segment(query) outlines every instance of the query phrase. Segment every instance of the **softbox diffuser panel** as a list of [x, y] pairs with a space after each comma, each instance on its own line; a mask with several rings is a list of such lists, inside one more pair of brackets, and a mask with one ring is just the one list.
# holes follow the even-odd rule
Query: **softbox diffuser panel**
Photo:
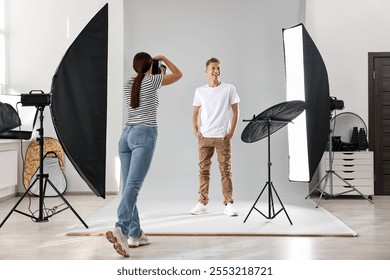
[[330, 102], [328, 78], [326, 67], [319, 51], [304, 26], [300, 24], [297, 26], [283, 30], [283, 35], [285, 58], [287, 93], [287, 100], [304, 100], [307, 106], [305, 112], [293, 122], [295, 123], [288, 126], [289, 146], [289, 181], [299, 181], [310, 182], [320, 162], [328, 140], [329, 135], [330, 113]]
[[67, 156], [82, 178], [96, 195], [105, 198], [106, 162], [107, 91], [107, 62], [108, 40], [108, 3], [92, 18], [66, 52], [53, 77], [51, 87], [52, 99], [51, 112], [54, 126], [59, 140]]

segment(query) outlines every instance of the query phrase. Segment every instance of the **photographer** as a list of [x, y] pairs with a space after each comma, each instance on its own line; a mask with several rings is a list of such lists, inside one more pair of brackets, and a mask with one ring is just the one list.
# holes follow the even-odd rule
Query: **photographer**
[[[129, 247], [133, 248], [142, 245], [148, 245], [150, 242], [140, 227], [140, 222], [136, 204], [138, 195], [150, 167], [157, 139], [157, 110], [159, 102], [157, 90], [162, 86], [169, 85], [179, 80], [182, 76], [181, 71], [168, 59], [164, 56], [160, 55], [153, 58], [145, 52], [141, 52], [136, 54], [133, 60], [133, 67], [137, 74], [135, 77], [131, 77], [124, 85], [124, 95], [127, 108], [127, 121], [122, 133], [119, 143], [119, 155], [121, 163], [121, 169], [123, 181], [122, 196], [117, 211], [117, 221], [113, 230], [106, 232], [106, 237], [113, 245], [115, 250], [121, 255], [125, 257], [129, 257]], [[161, 74], [153, 75], [152, 69], [153, 59], [164, 62], [172, 73], [164, 75]]]

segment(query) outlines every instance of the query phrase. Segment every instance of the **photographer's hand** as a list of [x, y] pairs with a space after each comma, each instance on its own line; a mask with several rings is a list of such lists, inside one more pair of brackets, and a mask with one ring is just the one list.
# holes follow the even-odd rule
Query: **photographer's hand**
[[158, 55], [152, 58], [155, 59], [163, 61], [167, 66], [172, 73], [164, 75], [163, 77], [162, 86], [168, 85], [173, 83], [179, 80], [182, 76], [182, 74], [178, 67], [172, 62], [169, 59], [162, 55]]

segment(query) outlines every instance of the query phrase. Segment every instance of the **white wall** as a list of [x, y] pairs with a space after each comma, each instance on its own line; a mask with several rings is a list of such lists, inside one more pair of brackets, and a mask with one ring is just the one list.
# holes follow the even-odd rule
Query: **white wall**
[[[153, 55], [163, 54], [176, 63], [183, 72], [183, 77], [178, 83], [161, 89], [158, 117], [159, 125], [159, 136], [155, 156], [141, 196], [162, 199], [179, 199], [191, 200], [191, 204], [197, 201], [198, 177], [197, 142], [192, 127], [192, 104], [195, 88], [208, 82], [204, 72], [206, 60], [213, 56], [220, 58], [222, 65], [222, 81], [234, 84], [241, 99], [239, 123], [233, 141], [233, 173], [234, 195], [236, 200], [255, 199], [267, 180], [267, 140], [249, 144], [241, 142], [241, 135], [246, 124], [241, 120], [249, 118], [276, 104], [286, 100], [282, 34], [282, 29], [300, 23], [305, 1], [294, 0], [262, 1], [207, 0], [189, 1], [172, 0], [158, 1], [148, 1], [126, 0], [124, 4], [125, 22], [125, 78], [134, 73], [132, 67], [132, 59], [136, 52], [145, 51]], [[287, 197], [297, 196], [304, 197], [302, 191], [307, 193], [307, 185], [302, 183], [288, 183], [288, 172], [287, 129], [283, 129], [272, 136], [272, 178], [277, 189]], [[222, 203], [220, 177], [216, 157], [213, 159], [210, 202]]]
[[[33, 89], [39, 89], [49, 93], [52, 78], [66, 50], [93, 16], [107, 3], [109, 3], [109, 47], [108, 108], [107, 171], [107, 192], [116, 192], [118, 188], [118, 178], [116, 170], [116, 162], [117, 153], [116, 144], [120, 135], [122, 114], [117, 108], [122, 108], [123, 60], [123, 0], [85, 0], [81, 1], [77, 0], [7, 0], [6, 5], [7, 16], [8, 54], [8, 85], [19, 93], [26, 93]], [[65, 164], [65, 173], [68, 184], [68, 192], [92, 192], [81, 178], [68, 160]], [[51, 116], [48, 108], [45, 108], [45, 136], [56, 137], [51, 121]], [[18, 191], [22, 191], [20, 185]]]
[[335, 0], [309, 0], [306, 5], [306, 27], [321, 53], [327, 68], [329, 78], [330, 94], [340, 99], [344, 100], [345, 108], [342, 112], [353, 112], [359, 115], [365, 122], [368, 127], [368, 52], [390, 52], [390, 19], [388, 13], [390, 10], [390, 1], [382, 0], [345, 0], [341, 1]]
[[[193, 135], [191, 122], [193, 93], [196, 87], [205, 83], [204, 64], [209, 57], [215, 56], [221, 59], [223, 69], [222, 80], [235, 84], [241, 98], [241, 114], [236, 135], [233, 141], [233, 177], [236, 199], [254, 199], [267, 180], [267, 145], [265, 140], [251, 144], [244, 143], [239, 139], [246, 124], [241, 119], [247, 119], [280, 102], [285, 101], [285, 85], [282, 38], [282, 28], [289, 27], [302, 21], [305, 0], [254, 1], [237, 2], [232, 0], [198, 1], [193, 2], [176, 0], [154, 1], [111, 0], [110, 4], [109, 79], [109, 95], [107, 163], [107, 191], [117, 191], [117, 141], [121, 132], [122, 118], [122, 90], [123, 78], [131, 73], [131, 59], [138, 50], [147, 51], [153, 55], [164, 54], [177, 63], [184, 73], [184, 77], [179, 83], [161, 91], [159, 118], [159, 141], [153, 164], [145, 185], [144, 195], [161, 198], [174, 196], [196, 200], [197, 193], [197, 145]], [[10, 86], [20, 92], [27, 92], [32, 89], [49, 90], [52, 76], [68, 46], [105, 1], [49, 0], [8, 0], [7, 4], [8, 18], [9, 75], [8, 80]], [[304, 183], [288, 183], [288, 168], [287, 133], [285, 128], [273, 136], [272, 146], [273, 177], [275, 186], [290, 195], [306, 191]], [[68, 161], [65, 169], [69, 192], [89, 192], [88, 188]], [[216, 163], [213, 167], [211, 200], [220, 201], [221, 197], [218, 169]], [[45, 135], [55, 136], [51, 123], [49, 112], [46, 112]], [[67, 33], [67, 18], [69, 18], [69, 37]], [[124, 28], [122, 4], [125, 12]], [[123, 47], [125, 51], [123, 62]]]
[[[224, 80], [235, 84], [241, 97], [241, 117], [233, 143], [233, 174], [236, 185], [245, 192], [237, 198], [253, 197], [264, 183], [266, 174], [266, 141], [249, 144], [241, 143], [240, 134], [245, 126], [241, 120], [250, 117], [275, 104], [285, 100], [281, 29], [303, 21], [301, 11], [305, 1], [216, 1], [145, 1], [125, 0], [125, 42], [123, 38], [123, 0], [107, 1], [110, 5], [109, 82], [109, 108], [107, 180], [107, 190], [117, 190], [115, 165], [117, 150], [116, 144], [121, 130], [122, 108], [123, 52], [125, 45], [125, 77], [131, 73], [131, 59], [136, 51], [148, 51], [153, 55], [162, 53], [171, 58], [183, 69], [184, 77], [178, 84], [162, 90], [160, 112], [160, 134], [155, 158], [147, 182], [158, 187], [144, 189], [146, 194], [167, 193], [170, 185], [179, 184], [175, 191], [189, 197], [195, 197], [197, 175], [196, 142], [192, 135], [191, 119], [193, 94], [195, 87], [206, 82], [203, 72], [203, 62], [211, 56], [218, 56], [222, 61]], [[373, 51], [390, 51], [390, 37], [386, 35], [390, 29], [390, 21], [386, 14], [390, 7], [390, 1], [378, 0], [365, 1], [361, 0], [327, 1], [311, 0], [306, 3], [306, 27], [321, 53], [328, 70], [331, 94], [345, 101], [345, 111], [355, 112], [368, 123], [368, 93], [367, 53]], [[73, 0], [7, 0], [8, 15], [9, 81], [11, 87], [23, 92], [33, 89], [49, 90], [52, 76], [68, 46], [88, 21], [106, 1], [88, 0], [81, 1]], [[296, 184], [287, 182], [287, 132], [282, 130], [272, 137], [273, 178], [277, 187], [295, 189]], [[69, 183], [69, 191], [90, 191], [68, 162], [66, 170]], [[215, 197], [219, 198], [220, 192], [217, 170], [214, 170]], [[69, 15], [70, 34], [67, 38], [66, 19]], [[139, 10], [146, 6], [147, 16]], [[54, 135], [53, 130], [47, 129], [46, 133]], [[143, 28], [142, 32], [136, 32], [138, 27]], [[48, 111], [45, 118], [49, 119]]]

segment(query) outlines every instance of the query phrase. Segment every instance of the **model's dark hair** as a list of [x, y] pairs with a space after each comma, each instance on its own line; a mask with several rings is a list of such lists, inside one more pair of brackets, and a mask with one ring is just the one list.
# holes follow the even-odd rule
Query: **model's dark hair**
[[149, 70], [152, 64], [152, 58], [149, 54], [144, 52], [140, 52], [135, 55], [133, 61], [133, 68], [138, 74], [135, 78], [132, 86], [131, 97], [131, 102], [130, 106], [133, 108], [137, 108], [139, 105], [139, 95], [141, 87], [141, 84], [146, 72]]
[[210, 59], [206, 61], [206, 69], [210, 63], [220, 63], [219, 59], [218, 59], [214, 57], [210, 58]]

